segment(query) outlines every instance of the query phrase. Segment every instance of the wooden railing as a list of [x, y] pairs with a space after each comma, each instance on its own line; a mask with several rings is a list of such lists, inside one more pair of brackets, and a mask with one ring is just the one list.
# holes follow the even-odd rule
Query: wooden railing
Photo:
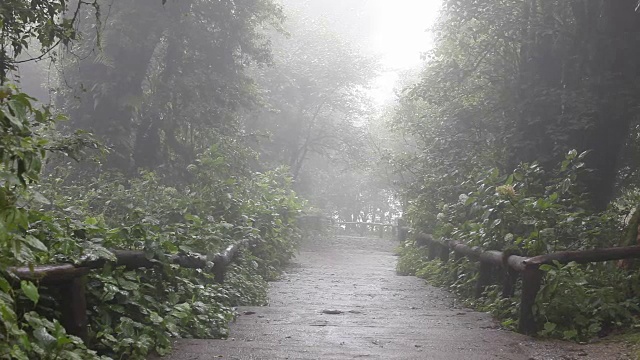
[[340, 221], [335, 223], [336, 225], [341, 226], [345, 225], [345, 230], [355, 230], [359, 232], [360, 236], [364, 236], [369, 229], [374, 233], [377, 226], [378, 230], [378, 234], [381, 239], [384, 235], [385, 229], [387, 228], [391, 228], [391, 232], [394, 236], [398, 225], [385, 223], [363, 222], [348, 222]]
[[[21, 280], [28, 280], [42, 285], [59, 288], [60, 293], [61, 321], [68, 333], [86, 340], [88, 320], [87, 316], [86, 289], [87, 274], [93, 269], [101, 268], [110, 261], [106, 259], [99, 259], [75, 264], [44, 265], [32, 267], [11, 267], [6, 270]], [[254, 245], [258, 241], [245, 239], [227, 247], [223, 252], [217, 254], [210, 258], [198, 254], [190, 255], [168, 255], [169, 262], [186, 268], [205, 269], [214, 275], [215, 282], [223, 283], [227, 267], [235, 258], [242, 247]], [[128, 269], [145, 268], [151, 268], [162, 264], [158, 259], [149, 259], [144, 251], [112, 250], [115, 259], [114, 266], [123, 266]]]
[[532, 257], [526, 257], [511, 255], [498, 251], [484, 251], [478, 247], [471, 247], [460, 242], [449, 240], [438, 240], [427, 234], [417, 234], [415, 243], [428, 247], [428, 259], [433, 260], [437, 258], [444, 262], [448, 261], [452, 252], [456, 260], [465, 257], [469, 260], [479, 262], [479, 267], [475, 291], [475, 296], [480, 297], [487, 286], [491, 284], [497, 273], [501, 272], [503, 281], [502, 286], [502, 296], [506, 298], [514, 296], [516, 284], [519, 276], [522, 280], [518, 326], [518, 331], [525, 334], [535, 334], [538, 329], [533, 310], [536, 297], [540, 289], [544, 274], [540, 266], [557, 262], [563, 264], [574, 262], [581, 264], [635, 258], [640, 258], [640, 246], [621, 247], [579, 251], [571, 251], [559, 252]]
[[[300, 227], [309, 230], [313, 231], [315, 230], [320, 231], [332, 228], [335, 230], [344, 226], [344, 230], [358, 233], [361, 236], [365, 236], [366, 233], [371, 232], [376, 232], [376, 227], [378, 235], [382, 238], [387, 230], [389, 229], [392, 236], [398, 236], [399, 239], [402, 235], [399, 229], [404, 225], [402, 219], [398, 219], [398, 224], [369, 222], [356, 221], [352, 222], [346, 221], [337, 221], [329, 216], [323, 215], [303, 215], [298, 217]], [[404, 233], [406, 237], [406, 229]]]

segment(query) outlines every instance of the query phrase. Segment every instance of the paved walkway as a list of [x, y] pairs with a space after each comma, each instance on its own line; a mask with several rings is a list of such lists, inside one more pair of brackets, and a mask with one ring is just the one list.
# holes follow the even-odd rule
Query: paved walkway
[[628, 359], [624, 348], [618, 344], [602, 344], [583, 346], [570, 343], [536, 341], [531, 338], [501, 329], [490, 316], [456, 306], [453, 298], [446, 292], [428, 285], [419, 278], [397, 276], [394, 271], [396, 259], [392, 251], [397, 242], [371, 238], [341, 237], [303, 245], [300, 254], [281, 281], [273, 283], [270, 289], [270, 307], [244, 307], [239, 309], [240, 315], [231, 328], [231, 337], [227, 340], [179, 340], [172, 355], [165, 358], [172, 360], [253, 359], [440, 359], [448, 360], [495, 359], [533, 360], [556, 359]]

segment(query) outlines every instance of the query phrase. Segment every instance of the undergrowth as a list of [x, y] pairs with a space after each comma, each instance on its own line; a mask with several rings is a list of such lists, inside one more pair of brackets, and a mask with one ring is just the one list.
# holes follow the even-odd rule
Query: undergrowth
[[[41, 179], [43, 164], [52, 152], [70, 152], [69, 145], [53, 141], [55, 117], [45, 109], [37, 109], [31, 105], [32, 99], [11, 87], [4, 87], [0, 94], [0, 201], [0, 359], [145, 359], [149, 353], [167, 354], [173, 337], [207, 338], [227, 336], [227, 324], [235, 317], [234, 306], [266, 303], [266, 281], [274, 278], [294, 253], [299, 235], [295, 219], [302, 205], [291, 188], [291, 180], [284, 168], [257, 174], [226, 154], [233, 152], [216, 144], [198, 157], [197, 161], [185, 167], [186, 177], [179, 182], [172, 182], [153, 172], [141, 172], [137, 177], [126, 177], [109, 171], [93, 177], [78, 177], [62, 162]], [[34, 266], [40, 264], [74, 263], [100, 259], [115, 260], [109, 249], [143, 250], [159, 264], [151, 269], [127, 269], [109, 264], [89, 273], [86, 286], [89, 335], [86, 342], [67, 333], [60, 323], [59, 303], [65, 301], [55, 288], [17, 279], [6, 269], [10, 266]], [[241, 239], [257, 239], [259, 244], [251, 251], [245, 250], [228, 271], [224, 285], [218, 285], [208, 271], [182, 268], [167, 261], [167, 255], [196, 253], [210, 256]]]
[[[461, 193], [457, 202], [441, 204], [433, 226], [435, 236], [463, 241], [471, 246], [479, 246], [485, 250], [500, 250], [524, 256], [532, 256], [567, 250], [580, 250], [614, 246], [625, 243], [624, 229], [633, 209], [629, 204], [638, 204], [637, 197], [630, 199], [622, 198], [607, 211], [598, 213], [589, 211], [582, 198], [580, 184], [576, 183], [577, 173], [583, 170], [582, 158], [586, 155], [571, 151], [551, 179], [537, 164], [522, 165], [511, 174], [502, 175], [495, 169], [471, 178], [461, 186], [466, 189]], [[535, 302], [534, 313], [539, 327], [538, 335], [577, 341], [586, 341], [635, 324], [640, 302], [639, 276], [634, 264], [614, 262], [579, 265], [575, 263], [547, 265], [540, 267], [546, 274]], [[518, 282], [514, 298], [502, 298], [500, 285], [490, 286], [478, 300], [474, 298], [475, 281], [478, 266], [465, 260], [451, 261], [444, 264], [438, 260], [426, 261], [426, 249], [409, 240], [401, 248], [397, 270], [400, 274], [417, 276], [425, 279], [431, 284], [447, 288], [463, 299], [467, 305], [493, 314], [502, 321], [503, 326], [514, 329], [517, 323], [520, 287]], [[419, 212], [419, 204], [411, 204], [412, 212]], [[414, 218], [425, 219], [425, 214], [417, 214]]]

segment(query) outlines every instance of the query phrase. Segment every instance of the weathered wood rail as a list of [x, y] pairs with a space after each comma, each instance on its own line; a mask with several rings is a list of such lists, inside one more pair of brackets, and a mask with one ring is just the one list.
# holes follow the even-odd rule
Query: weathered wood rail
[[535, 320], [533, 309], [536, 297], [541, 287], [544, 273], [540, 268], [544, 264], [551, 265], [556, 262], [563, 264], [574, 262], [581, 264], [635, 258], [640, 258], [640, 246], [620, 247], [578, 251], [566, 251], [531, 257], [524, 257], [497, 251], [484, 251], [478, 247], [471, 247], [463, 243], [451, 240], [438, 240], [427, 234], [416, 234], [416, 241], [418, 245], [426, 246], [428, 250], [428, 260], [433, 260], [437, 258], [444, 262], [449, 261], [452, 252], [456, 260], [466, 257], [468, 259], [479, 263], [475, 292], [475, 297], [480, 297], [488, 286], [500, 275], [502, 279], [502, 297], [514, 297], [517, 279], [521, 277], [522, 283], [518, 324], [518, 331], [525, 334], [535, 334], [538, 330], [538, 325]]
[[[123, 266], [128, 269], [145, 268], [151, 268], [163, 264], [156, 258], [148, 258], [146, 253], [142, 251], [122, 250], [111, 250], [116, 260], [112, 261], [103, 258], [95, 260], [85, 261], [78, 264], [67, 264], [43, 265], [32, 267], [10, 267], [6, 270], [20, 280], [28, 280], [43, 285], [57, 288], [64, 301], [60, 301], [61, 313], [61, 323], [69, 333], [86, 340], [88, 322], [86, 296], [86, 283], [88, 273], [93, 269], [100, 269], [108, 263], [112, 263], [116, 266]], [[236, 257], [243, 247], [255, 245], [257, 240], [244, 239], [227, 247], [224, 251], [209, 258], [200, 254], [180, 255], [167, 255], [169, 262], [186, 268], [205, 269], [213, 275], [216, 282], [223, 283], [227, 268]]]
[[332, 217], [325, 215], [304, 215], [299, 217], [298, 218], [301, 226], [309, 230], [316, 230], [320, 231], [332, 227], [335, 229], [344, 227], [344, 231], [357, 231], [361, 237], [370, 231], [375, 232], [377, 227], [379, 237], [384, 237], [385, 231], [390, 228], [390, 232], [393, 237], [398, 233], [399, 226], [403, 224], [401, 218], [399, 224], [387, 223], [356, 221], [337, 221]]
[[339, 226], [345, 226], [345, 230], [354, 229], [358, 229], [362, 237], [370, 228], [373, 233], [376, 227], [378, 228], [378, 234], [381, 239], [384, 235], [386, 228], [391, 228], [392, 235], [395, 235], [398, 226], [395, 224], [385, 223], [363, 222], [350, 222], [340, 221], [335, 224]]

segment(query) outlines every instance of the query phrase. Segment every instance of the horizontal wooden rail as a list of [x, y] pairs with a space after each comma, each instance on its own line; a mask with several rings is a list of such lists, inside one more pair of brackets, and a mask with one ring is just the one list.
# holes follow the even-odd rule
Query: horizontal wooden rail
[[609, 261], [636, 258], [640, 258], [640, 246], [630, 246], [626, 247], [607, 248], [579, 251], [571, 251], [559, 252], [537, 256], [524, 260], [524, 267], [538, 267], [544, 264], [552, 264], [556, 261], [563, 264], [574, 262], [583, 264], [585, 263]]
[[[144, 251], [122, 250], [110, 250], [116, 260], [112, 261], [102, 258], [95, 260], [83, 261], [78, 264], [40, 265], [32, 268], [28, 267], [9, 267], [8, 271], [14, 274], [21, 280], [25, 280], [36, 281], [43, 285], [50, 285], [59, 283], [83, 275], [92, 269], [96, 269], [101, 268], [108, 263], [113, 263], [117, 266], [123, 266], [129, 269], [154, 267], [160, 264], [160, 261], [156, 259], [149, 259]], [[170, 255], [168, 258], [169, 262], [175, 264], [188, 268], [206, 268], [208, 262], [205, 256], [199, 255]]]
[[384, 223], [364, 222], [357, 222], [337, 221], [334, 225], [340, 226], [344, 225], [346, 228], [346, 230], [351, 230], [359, 228], [360, 230], [360, 236], [364, 236], [365, 231], [370, 228], [373, 232], [377, 226], [379, 230], [379, 237], [381, 238], [384, 236], [385, 228], [390, 227], [393, 235], [397, 232], [397, 224]]
[[339, 221], [335, 223], [338, 225], [359, 225], [376, 226], [389, 227], [393, 227], [398, 226], [394, 224], [384, 223], [362, 222], [349, 222]]
[[254, 245], [256, 242], [256, 240], [252, 240], [244, 239], [235, 244], [229, 246], [221, 253], [214, 255], [213, 260], [213, 271], [215, 279], [218, 283], [224, 283], [224, 275], [225, 275], [227, 266], [233, 261], [238, 253], [242, 247], [247, 246]]
[[331, 217], [324, 215], [301, 215], [297, 217], [299, 227], [302, 229], [314, 231], [321, 231], [329, 227], [329, 225], [334, 221]]
[[428, 250], [427, 258], [432, 261], [437, 257], [444, 262], [448, 261], [450, 252], [454, 253], [456, 260], [464, 257], [480, 263], [477, 279], [475, 293], [476, 297], [480, 297], [486, 288], [492, 281], [496, 272], [501, 272], [502, 277], [503, 297], [513, 297], [515, 289], [515, 285], [519, 275], [522, 279], [522, 286], [518, 324], [518, 331], [527, 334], [535, 334], [538, 329], [533, 311], [535, 299], [540, 289], [544, 273], [540, 269], [541, 265], [558, 263], [565, 264], [572, 262], [583, 263], [601, 262], [634, 258], [640, 258], [640, 246], [609, 248], [579, 251], [572, 251], [558, 252], [529, 258], [494, 250], [484, 251], [478, 247], [472, 247], [457, 241], [434, 239], [430, 234], [415, 234], [415, 241], [418, 246], [426, 246]]
[[[10, 267], [6, 270], [20, 280], [29, 280], [43, 285], [57, 287], [64, 301], [60, 302], [62, 316], [61, 321], [68, 333], [86, 339], [88, 321], [86, 307], [86, 286], [87, 274], [93, 269], [100, 269], [108, 263], [112, 263], [117, 266], [123, 266], [129, 269], [144, 268], [151, 268], [162, 264], [161, 259], [149, 258], [145, 252], [132, 250], [112, 250], [115, 261], [103, 258], [95, 260], [83, 261], [78, 264], [67, 264], [43, 265], [32, 267]], [[210, 270], [216, 282], [223, 283], [227, 267], [237, 256], [242, 247], [255, 245], [259, 239], [243, 239], [229, 246], [222, 252], [214, 255], [211, 259], [199, 254], [179, 255], [170, 255], [166, 257], [170, 263], [178, 265], [185, 268], [206, 269]]]

